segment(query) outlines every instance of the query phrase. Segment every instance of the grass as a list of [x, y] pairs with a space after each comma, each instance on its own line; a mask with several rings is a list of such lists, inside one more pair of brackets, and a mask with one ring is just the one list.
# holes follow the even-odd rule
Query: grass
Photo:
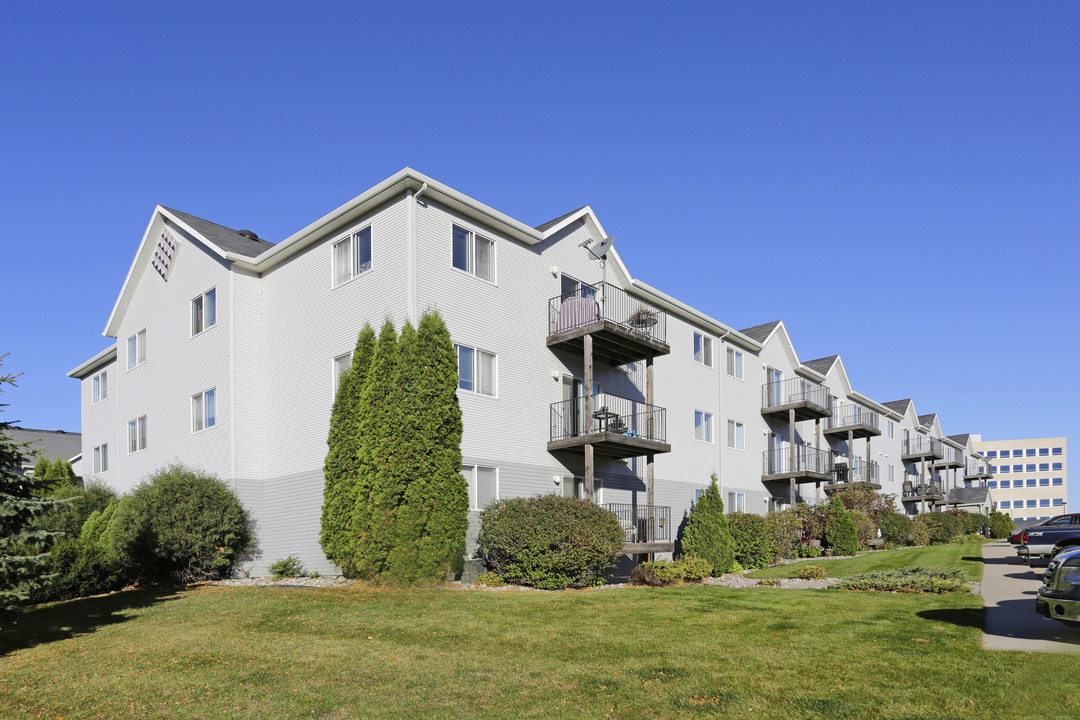
[[919, 566], [927, 568], [960, 568], [969, 581], [980, 581], [982, 577], [982, 546], [978, 543], [943, 545], [875, 552], [853, 558], [840, 559], [818, 558], [751, 572], [748, 577], [758, 579], [797, 578], [802, 568], [809, 564], [824, 568], [828, 577], [848, 577], [859, 574]]
[[35, 608], [14, 628], [0, 629], [0, 717], [57, 718], [495, 718], [836, 718], [988, 720], [1026, 716], [1037, 706], [1041, 719], [1080, 716], [1080, 700], [1073, 688], [1080, 657], [993, 652], [981, 649], [981, 598], [969, 596], [922, 596], [806, 590], [697, 587], [540, 593], [419, 590], [241, 588], [203, 587], [180, 592], [137, 591]]

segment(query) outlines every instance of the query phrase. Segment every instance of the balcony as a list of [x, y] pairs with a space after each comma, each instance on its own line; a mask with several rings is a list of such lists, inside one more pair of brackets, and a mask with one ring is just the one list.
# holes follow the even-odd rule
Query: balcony
[[901, 460], [905, 462], [927, 460], [938, 460], [944, 457], [942, 442], [936, 438], [920, 435], [903, 441]]
[[765, 416], [773, 416], [779, 419], [788, 419], [790, 410], [794, 410], [796, 421], [831, 417], [832, 396], [830, 391], [825, 387], [800, 378], [791, 378], [783, 381], [766, 383], [762, 387], [762, 405], [761, 414]]
[[591, 417], [585, 418], [585, 398], [579, 398], [553, 403], [550, 407], [550, 432], [549, 451], [564, 450], [583, 452], [586, 445], [591, 444], [596, 454], [614, 458], [621, 458], [668, 452], [672, 449], [666, 442], [666, 409], [606, 393], [593, 395]]
[[670, 514], [671, 507], [625, 504], [607, 504], [603, 506], [617, 515], [624, 532], [624, 541], [623, 552], [630, 554], [661, 552], [674, 552]]
[[875, 462], [862, 462], [851, 469], [845, 464], [836, 464], [834, 472], [834, 480], [824, 486], [826, 493], [831, 493], [842, 489], [859, 485], [864, 485], [876, 490], [880, 490], [879, 465]]
[[990, 465], [984, 462], [968, 460], [965, 466], [964, 480], [983, 480], [992, 478], [993, 476]]
[[850, 431], [854, 438], [867, 438], [881, 435], [881, 417], [879, 413], [874, 412], [855, 404], [847, 404], [833, 409], [833, 415], [828, 418], [823, 434], [833, 436], [838, 439], [845, 439]]
[[917, 501], [926, 501], [932, 503], [942, 503], [945, 499], [945, 495], [942, 489], [935, 484], [915, 485], [909, 481], [905, 481], [902, 496], [902, 502]]
[[654, 305], [629, 295], [623, 289], [608, 283], [599, 283], [595, 285], [582, 285], [579, 290], [552, 298], [549, 302], [549, 333], [547, 344], [550, 348], [583, 351], [585, 335], [592, 335], [594, 358], [615, 366], [670, 353], [670, 348], [666, 341], [667, 314]]
[[763, 460], [762, 481], [776, 481], [793, 479], [797, 482], [829, 482], [833, 475], [833, 458], [831, 452], [799, 445], [795, 450], [794, 466], [792, 467], [791, 448], [764, 451]]
[[933, 467], [938, 469], [965, 468], [965, 463], [962, 450], [946, 445], [942, 443], [943, 458], [934, 462]]

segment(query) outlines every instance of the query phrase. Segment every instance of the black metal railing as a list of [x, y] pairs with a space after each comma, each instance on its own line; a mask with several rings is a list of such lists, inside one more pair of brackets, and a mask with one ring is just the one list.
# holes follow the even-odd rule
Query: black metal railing
[[552, 403], [550, 412], [552, 441], [588, 434], [606, 432], [636, 438], [666, 442], [666, 408], [606, 393], [598, 393], [592, 397], [592, 408], [591, 417], [586, 418], [584, 397]]
[[833, 470], [833, 457], [831, 452], [805, 446], [800, 446], [795, 449], [794, 467], [792, 467], [791, 448], [767, 450], [763, 452], [763, 475], [769, 475], [788, 474], [798, 472], [812, 472], [820, 474], [831, 474]]
[[927, 484], [923, 486], [916, 485], [911, 488], [905, 488], [902, 493], [903, 498], [938, 497], [945, 496], [942, 490], [937, 484]]
[[583, 283], [578, 290], [549, 299], [549, 336], [604, 320], [614, 323], [636, 334], [666, 344], [666, 313], [654, 305], [631, 295], [621, 288], [609, 283], [599, 283], [590, 286]]
[[861, 462], [850, 468], [847, 464], [836, 464], [834, 469], [835, 481], [837, 484], [848, 483], [857, 483], [862, 482], [879, 484], [879, 465], [875, 462]]
[[906, 439], [902, 443], [902, 449], [903, 455], [931, 455], [940, 456], [942, 453], [942, 442], [936, 438], [925, 436], [918, 436]]
[[969, 460], [966, 464], [965, 469], [965, 476], [969, 477], [992, 476], [991, 466], [987, 463]]
[[832, 394], [827, 387], [799, 378], [790, 378], [782, 381], [765, 383], [762, 387], [762, 408], [766, 409], [800, 403], [816, 407], [823, 411], [828, 412], [832, 406]]
[[962, 458], [963, 452], [958, 449], [942, 443], [942, 458], [935, 464], [954, 464], [962, 466], [964, 462]]
[[826, 428], [829, 429], [859, 425], [867, 426], [876, 430], [880, 430], [880, 414], [862, 407], [856, 404], [847, 404], [838, 407], [834, 407], [832, 416], [827, 419]]
[[625, 543], [663, 542], [671, 540], [671, 524], [670, 520], [671, 508], [666, 506], [656, 506], [625, 504], [605, 504], [604, 507], [616, 515], [623, 529]]

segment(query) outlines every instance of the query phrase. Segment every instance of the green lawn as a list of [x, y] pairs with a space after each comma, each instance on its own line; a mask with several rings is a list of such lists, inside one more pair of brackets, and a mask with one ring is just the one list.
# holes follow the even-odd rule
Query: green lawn
[[805, 565], [816, 565], [825, 569], [828, 577], [848, 577], [863, 573], [918, 566], [937, 568], [957, 567], [963, 570], [968, 580], [980, 581], [982, 577], [982, 546], [979, 542], [954, 545], [940, 545], [870, 553], [855, 558], [839, 559], [818, 558], [752, 572], [749, 577], [758, 579], [779, 578], [797, 578]]
[[204, 587], [176, 593], [139, 591], [36, 608], [16, 628], [0, 631], [0, 717], [81, 718], [678, 718], [689, 717], [1010, 720], [1037, 712], [1040, 718], [1080, 717], [1080, 698], [1074, 688], [1080, 657], [989, 652], [980, 647], [980, 597], [699, 587], [561, 592], [482, 592], [431, 590], [309, 589]]

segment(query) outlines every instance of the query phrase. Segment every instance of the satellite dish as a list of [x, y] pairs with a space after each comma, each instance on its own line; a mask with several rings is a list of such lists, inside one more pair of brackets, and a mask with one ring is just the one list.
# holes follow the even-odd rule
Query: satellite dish
[[612, 244], [613, 240], [611, 237], [605, 237], [600, 243], [594, 244], [589, 244], [587, 247], [588, 251], [597, 259], [603, 260], [606, 259], [606, 253]]

